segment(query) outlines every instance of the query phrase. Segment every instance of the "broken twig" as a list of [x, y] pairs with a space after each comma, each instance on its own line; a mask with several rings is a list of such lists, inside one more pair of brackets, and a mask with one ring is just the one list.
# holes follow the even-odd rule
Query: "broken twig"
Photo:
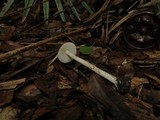
[[57, 35], [53, 37], [51, 37], [47, 39], [34, 43], [31, 44], [23, 47], [19, 48], [16, 49], [0, 55], [0, 60], [3, 60], [18, 54], [27, 50], [30, 49], [34, 48], [38, 46], [43, 45], [54, 40], [56, 40], [68, 35], [74, 34], [88, 30], [90, 28], [86, 27], [88, 28], [80, 28], [77, 30], [65, 33], [63, 33], [59, 35]]

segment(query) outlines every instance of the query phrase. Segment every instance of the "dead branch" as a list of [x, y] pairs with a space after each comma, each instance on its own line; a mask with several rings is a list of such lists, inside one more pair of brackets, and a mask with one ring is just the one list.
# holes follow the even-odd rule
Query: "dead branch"
[[88, 30], [90, 28], [86, 27], [88, 28], [80, 28], [77, 30], [72, 31], [67, 33], [63, 33], [59, 35], [57, 35], [53, 37], [51, 37], [47, 39], [34, 43], [31, 44], [23, 47], [19, 48], [16, 49], [5, 53], [0, 55], [0, 60], [3, 60], [18, 54], [27, 50], [32, 49], [38, 46], [43, 45], [54, 40], [56, 40], [68, 35], [74, 34]]

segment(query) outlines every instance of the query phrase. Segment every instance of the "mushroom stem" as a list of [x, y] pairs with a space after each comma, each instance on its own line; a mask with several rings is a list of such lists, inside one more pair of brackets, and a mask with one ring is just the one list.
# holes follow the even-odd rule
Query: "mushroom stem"
[[69, 51], [67, 49], [65, 52], [69, 57], [82, 64], [87, 67], [101, 76], [108, 80], [116, 86], [117, 89], [118, 87], [117, 78], [114, 76], [104, 71], [92, 64], [76, 56]]

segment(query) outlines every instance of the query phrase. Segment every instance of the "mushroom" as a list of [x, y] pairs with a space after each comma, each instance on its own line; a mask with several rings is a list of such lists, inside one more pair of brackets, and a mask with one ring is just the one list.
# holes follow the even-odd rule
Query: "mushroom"
[[92, 64], [81, 58], [76, 56], [76, 50], [77, 52], [76, 48], [75, 44], [74, 44], [71, 42], [66, 42], [68, 43], [64, 43], [60, 48], [58, 52], [58, 55], [57, 56], [59, 60], [63, 63], [68, 63], [72, 61], [73, 60], [77, 61], [78, 62], [87, 67], [98, 74], [104, 78], [108, 80], [115, 85], [116, 88], [118, 88], [118, 84], [117, 77], [114, 76], [104, 71]]

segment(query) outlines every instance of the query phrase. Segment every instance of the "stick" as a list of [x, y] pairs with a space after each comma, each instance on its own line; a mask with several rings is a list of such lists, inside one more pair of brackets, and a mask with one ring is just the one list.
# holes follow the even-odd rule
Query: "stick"
[[53, 37], [51, 37], [47, 39], [34, 43], [31, 44], [20, 48], [18, 48], [14, 50], [7, 52], [3, 54], [0, 54], [0, 60], [3, 60], [18, 54], [27, 50], [30, 49], [34, 48], [38, 46], [43, 45], [54, 40], [56, 40], [68, 35], [74, 34], [88, 30], [89, 30], [88, 26], [87, 28], [80, 28], [77, 30], [72, 31], [67, 33], [63, 33], [59, 35], [57, 35]]

